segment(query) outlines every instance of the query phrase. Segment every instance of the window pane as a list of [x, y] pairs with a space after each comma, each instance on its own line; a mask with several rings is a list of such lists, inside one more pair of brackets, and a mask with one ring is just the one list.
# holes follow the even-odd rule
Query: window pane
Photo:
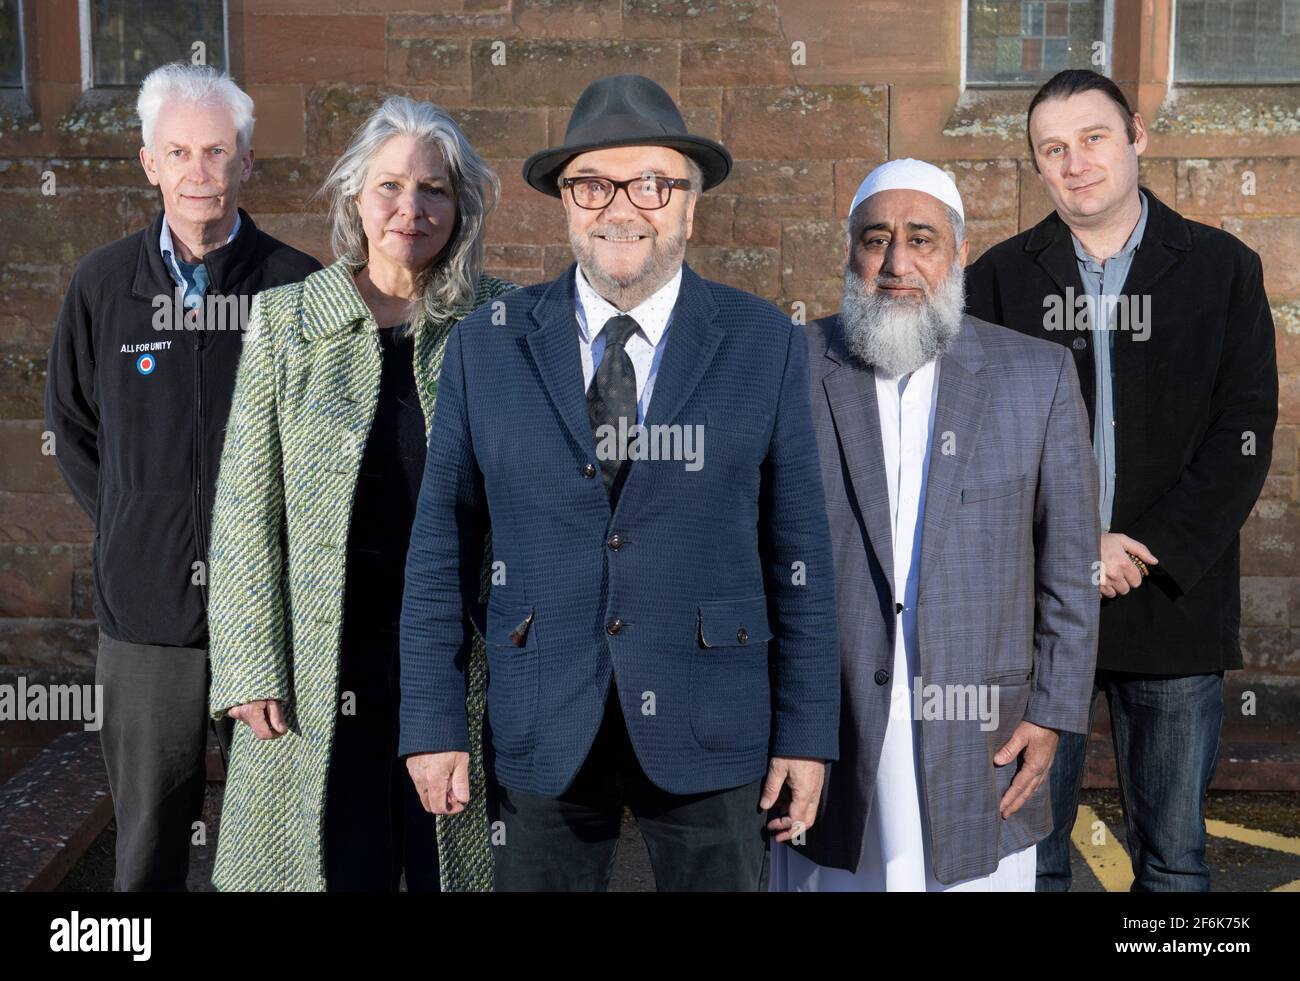
[[1300, 2], [1296, 0], [1178, 0], [1175, 10], [1175, 82], [1300, 82]]
[[1092, 68], [1093, 43], [1106, 40], [1103, 36], [1105, 0], [967, 0], [967, 83], [972, 84], [1037, 84], [1064, 68]]
[[0, 88], [22, 87], [23, 64], [18, 5], [21, 0], [0, 0]]
[[154, 0], [91, 0], [92, 27], [93, 80], [94, 86], [135, 86], [158, 65], [177, 60], [192, 61], [195, 41], [205, 45], [205, 62], [217, 68], [225, 67], [223, 0], [183, 0], [165, 3]]

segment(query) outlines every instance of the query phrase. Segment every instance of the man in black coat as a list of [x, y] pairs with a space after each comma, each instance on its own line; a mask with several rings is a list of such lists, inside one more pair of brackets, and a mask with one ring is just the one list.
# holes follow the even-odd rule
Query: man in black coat
[[97, 527], [93, 553], [94, 607], [100, 628], [95, 683], [103, 686], [101, 742], [114, 804], [117, 831], [115, 888], [121, 891], [183, 889], [204, 795], [207, 734], [207, 546], [215, 482], [249, 305], [262, 289], [301, 280], [320, 264], [259, 230], [237, 203], [239, 187], [252, 170], [253, 102], [233, 81], [208, 67], [177, 64], [157, 69], [142, 82], [137, 108], [143, 125], [140, 159], [149, 180], [162, 191], [164, 210], [147, 229], [93, 251], [79, 262], [68, 289], [50, 350], [46, 403], [47, 427], [55, 436], [55, 458], [70, 488]]
[[[1036, 226], [990, 249], [967, 271], [968, 313], [1071, 347], [1088, 410], [1100, 477], [1101, 557], [1091, 555], [1102, 606], [1096, 689], [1107, 694], [1135, 891], [1208, 891], [1203, 804], [1220, 746], [1223, 671], [1240, 667], [1239, 531], [1253, 507], [1269, 469], [1278, 395], [1275, 340], [1259, 256], [1231, 234], [1185, 219], [1138, 185], [1138, 158], [1146, 146], [1145, 125], [1113, 82], [1091, 71], [1068, 70], [1047, 81], [1030, 102], [1027, 125], [1032, 161], [1056, 210]], [[1038, 849], [1038, 890], [1063, 891], [1070, 887], [1069, 847], [1088, 737], [1063, 732], [1051, 776], [1055, 831]]]

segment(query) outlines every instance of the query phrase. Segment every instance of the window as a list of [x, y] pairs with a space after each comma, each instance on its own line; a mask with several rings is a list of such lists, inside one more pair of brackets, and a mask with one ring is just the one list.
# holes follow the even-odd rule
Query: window
[[159, 2], [155, 0], [83, 0], [83, 25], [88, 20], [90, 51], [89, 82], [96, 87], [137, 86], [153, 68], [171, 61], [195, 61], [196, 43], [202, 43], [203, 62], [218, 68], [224, 67], [226, 59], [224, 0], [180, 0], [176, 2]]
[[20, 0], [0, 0], [0, 89], [23, 88], [23, 51]]
[[1107, 74], [1109, 69], [1108, 49], [1110, 10], [1106, 0], [966, 0], [966, 82], [971, 85], [1037, 85], [1065, 68], [1090, 68]]
[[1179, 83], [1232, 82], [1259, 83], [1300, 81], [1300, 0], [1180, 0], [1175, 4], [1174, 82]]

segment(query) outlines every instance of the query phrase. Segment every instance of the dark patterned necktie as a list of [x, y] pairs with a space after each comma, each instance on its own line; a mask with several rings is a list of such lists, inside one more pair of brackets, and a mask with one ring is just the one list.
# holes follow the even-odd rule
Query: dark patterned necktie
[[605, 454], [597, 453], [603, 483], [611, 498], [611, 506], [615, 505], [620, 482], [616, 483], [622, 465], [625, 447], [618, 441], [620, 416], [626, 418], [623, 431], [630, 433], [637, 421], [636, 377], [633, 365], [624, 345], [640, 325], [632, 318], [624, 314], [609, 318], [603, 329], [606, 338], [604, 352], [587, 393], [588, 414], [597, 448], [610, 445], [607, 439], [602, 441], [601, 426], [612, 426], [618, 453], [609, 459], [601, 459]]

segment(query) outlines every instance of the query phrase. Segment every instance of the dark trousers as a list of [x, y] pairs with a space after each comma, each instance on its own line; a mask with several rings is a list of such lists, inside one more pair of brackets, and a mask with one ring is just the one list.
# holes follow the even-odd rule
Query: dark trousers
[[403, 762], [398, 756], [400, 691], [398, 638], [395, 631], [348, 626], [345, 619], [339, 677], [340, 703], [328, 773], [323, 838], [327, 890], [335, 891], [397, 892], [404, 873], [408, 892], [437, 892], [440, 888], [435, 816], [425, 811]]
[[[1205, 861], [1204, 799], [1217, 762], [1223, 713], [1222, 672], [1178, 677], [1149, 676], [1099, 670], [1093, 692], [1093, 710], [1098, 693], [1105, 691], [1110, 715], [1121, 802], [1134, 877], [1133, 892], [1209, 891], [1209, 868]], [[1037, 892], [1069, 891], [1072, 880], [1070, 864], [1071, 831], [1075, 822], [1088, 736], [1062, 731], [1049, 777], [1055, 829], [1037, 848]]]
[[653, 784], [640, 767], [629, 739], [617, 696], [612, 687], [602, 724], [586, 760], [568, 790], [556, 799], [507, 789], [488, 775], [488, 815], [493, 828], [494, 891], [606, 891], [611, 879], [625, 804], [631, 808], [646, 845], [659, 891], [757, 891], [765, 852], [766, 814], [758, 808], [763, 780], [735, 788], [691, 795], [672, 795]]
[[[206, 779], [206, 747], [210, 723], [207, 704], [209, 673], [206, 649], [122, 643], [99, 631], [95, 683], [103, 686], [103, 726], [99, 735], [113, 801], [117, 833], [114, 887], [117, 891], [184, 891], [195, 824], [201, 819]], [[223, 753], [229, 752], [230, 720], [215, 726]]]

